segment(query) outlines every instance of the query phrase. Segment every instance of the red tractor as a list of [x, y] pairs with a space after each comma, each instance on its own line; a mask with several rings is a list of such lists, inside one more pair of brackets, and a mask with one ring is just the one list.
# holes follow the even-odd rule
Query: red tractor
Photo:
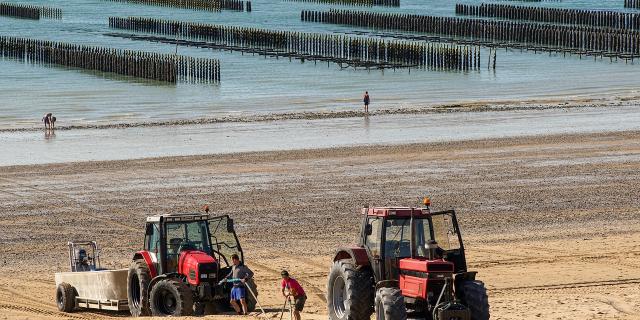
[[423, 208], [390, 207], [386, 208], [364, 208], [362, 225], [358, 245], [342, 248], [337, 251], [328, 279], [328, 311], [330, 320], [368, 320], [375, 311], [377, 320], [404, 320], [410, 315], [432, 320], [489, 320], [489, 305], [485, 287], [482, 282], [476, 280], [476, 272], [467, 271], [465, 253], [454, 210], [433, 212], [429, 209], [430, 201], [425, 197]]
[[[128, 274], [127, 285], [128, 305], [132, 316], [180, 316], [214, 314], [220, 308], [228, 304], [230, 288], [228, 284], [219, 284], [220, 280], [231, 271], [231, 254], [237, 254], [244, 261], [243, 253], [234, 229], [233, 220], [227, 216], [211, 217], [207, 214], [169, 214], [147, 218], [144, 245], [144, 250], [135, 253]], [[255, 296], [248, 294], [247, 301], [250, 311], [255, 308]], [[250, 291], [257, 295], [254, 281], [247, 281]]]

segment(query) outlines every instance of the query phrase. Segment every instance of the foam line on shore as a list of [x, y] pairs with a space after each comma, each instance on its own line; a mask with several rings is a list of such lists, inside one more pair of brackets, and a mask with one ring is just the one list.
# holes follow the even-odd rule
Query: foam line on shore
[[[611, 100], [598, 99], [582, 100], [569, 100], [565, 102], [541, 102], [537, 103], [529, 102], [478, 103], [456, 104], [449, 104], [432, 106], [389, 108], [383, 108], [370, 111], [368, 114], [361, 110], [313, 111], [260, 114], [235, 116], [231, 115], [225, 115], [217, 117], [204, 117], [189, 119], [173, 119], [157, 121], [146, 121], [118, 123], [63, 125], [56, 126], [56, 130], [117, 129], [148, 127], [199, 125], [223, 123], [247, 123], [295, 120], [315, 120], [362, 117], [373, 117], [390, 115], [435, 114], [461, 112], [536, 111], [562, 109], [593, 108], [637, 105], [640, 100], [628, 98]], [[42, 127], [10, 128], [0, 129], [0, 133], [15, 132], [26, 132], [41, 131]]]

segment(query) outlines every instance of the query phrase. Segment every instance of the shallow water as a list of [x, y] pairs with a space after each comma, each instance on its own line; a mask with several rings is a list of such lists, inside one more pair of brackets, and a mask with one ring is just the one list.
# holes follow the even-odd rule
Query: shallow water
[[317, 120], [299, 120], [247, 123], [223, 123], [207, 125], [132, 128], [124, 129], [97, 129], [57, 131], [53, 134], [42, 132], [0, 132], [0, 144], [4, 148], [0, 154], [0, 166], [100, 160], [120, 160], [153, 157], [216, 154], [257, 151], [289, 150], [381, 144], [394, 144], [453, 141], [523, 136], [635, 130], [640, 130], [640, 109], [636, 107], [605, 107], [564, 110], [484, 112], [418, 115], [403, 115]]
[[[533, 99], [560, 96], [570, 98], [593, 96], [636, 94], [640, 68], [638, 64], [612, 63], [607, 60], [594, 62], [592, 58], [564, 57], [555, 55], [499, 51], [496, 72], [483, 69], [477, 72], [442, 72], [419, 70], [386, 71], [340, 70], [337, 65], [306, 63], [205, 49], [178, 47], [179, 54], [220, 59], [222, 66], [222, 82], [218, 85], [164, 84], [87, 71], [26, 65], [12, 60], [0, 60], [0, 127], [36, 127], [43, 113], [54, 112], [62, 125], [95, 123], [130, 122], [164, 119], [177, 119], [225, 115], [358, 108], [364, 90], [371, 91], [372, 108], [460, 102]], [[254, 0], [252, 13], [224, 11], [217, 13], [139, 5], [99, 0], [35, 0], [10, 2], [53, 6], [63, 8], [63, 19], [34, 21], [0, 17], [0, 35], [27, 37], [83, 44], [170, 53], [175, 52], [176, 46], [127, 40], [106, 36], [108, 16], [142, 16], [210, 23], [317, 32], [351, 32], [358, 28], [300, 22], [299, 15], [301, 9], [326, 9], [340, 6], [267, 0]], [[447, 0], [424, 1], [403, 0], [400, 8], [376, 7], [343, 7], [353, 9], [445, 15], [454, 15], [454, 2]], [[538, 5], [623, 10], [620, 0], [594, 1], [566, 1], [560, 2], [545, 2]], [[483, 65], [488, 53], [483, 52]]]

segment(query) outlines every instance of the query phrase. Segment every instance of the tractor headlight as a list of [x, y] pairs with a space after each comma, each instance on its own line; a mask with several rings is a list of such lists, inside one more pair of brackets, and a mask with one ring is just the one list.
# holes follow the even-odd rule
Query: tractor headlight
[[201, 279], [205, 279], [209, 276], [206, 274], [201, 274], [200, 277]]

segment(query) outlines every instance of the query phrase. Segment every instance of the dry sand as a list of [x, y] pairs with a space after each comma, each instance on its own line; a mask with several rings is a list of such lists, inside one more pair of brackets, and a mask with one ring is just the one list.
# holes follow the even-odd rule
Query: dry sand
[[103, 266], [114, 268], [127, 266], [132, 252], [142, 247], [144, 216], [160, 213], [197, 211], [204, 204], [209, 204], [215, 213], [233, 215], [250, 266], [256, 271], [262, 304], [278, 319], [275, 310], [281, 306], [277, 285], [279, 269], [286, 268], [303, 283], [309, 295], [305, 319], [326, 319], [324, 297], [326, 276], [334, 248], [355, 239], [359, 223], [358, 209], [363, 205], [415, 205], [423, 195], [431, 195], [435, 210], [455, 207], [459, 214], [470, 266], [489, 287], [492, 319], [640, 319], [640, 131], [567, 136], [554, 136], [383, 147], [362, 147], [324, 150], [259, 153], [13, 167], [0, 167], [0, 319], [95, 319], [126, 316], [126, 314], [79, 312], [69, 315], [57, 312], [54, 302], [53, 272], [67, 270], [66, 242], [71, 239], [96, 239], [103, 247]]

